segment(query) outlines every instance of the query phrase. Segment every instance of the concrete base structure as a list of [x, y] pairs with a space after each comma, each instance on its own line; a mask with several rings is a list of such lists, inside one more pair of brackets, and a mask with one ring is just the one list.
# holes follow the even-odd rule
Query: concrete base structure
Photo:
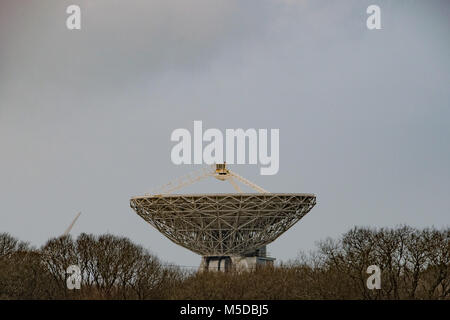
[[263, 266], [273, 265], [275, 258], [269, 257], [266, 256], [266, 252], [265, 247], [255, 251], [252, 255], [240, 256], [236, 255], [224, 256], [203, 256], [199, 269], [199, 271], [219, 271], [223, 272], [236, 271], [250, 271]]

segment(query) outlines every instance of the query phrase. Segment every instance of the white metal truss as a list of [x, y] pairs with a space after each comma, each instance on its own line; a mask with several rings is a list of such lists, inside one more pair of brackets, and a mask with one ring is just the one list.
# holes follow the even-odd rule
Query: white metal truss
[[209, 177], [214, 177], [220, 180], [229, 182], [237, 192], [242, 193], [242, 191], [238, 184], [233, 180], [235, 179], [251, 188], [260, 193], [270, 193], [261, 187], [236, 173], [226, 168], [226, 164], [218, 164], [199, 169], [172, 181], [164, 185], [157, 189], [153, 190], [151, 194], [145, 194], [148, 195], [159, 195], [170, 194], [180, 189], [193, 184], [199, 181]]
[[316, 203], [316, 197], [311, 194], [270, 194], [216, 194], [148, 196], [132, 198], [130, 204], [137, 214], [174, 242], [192, 251], [202, 255], [242, 255], [253, 251], [273, 241], [308, 213]]
[[[157, 189], [152, 191], [151, 195], [169, 194], [182, 188], [204, 179], [210, 177], [214, 176], [215, 172], [210, 167], [205, 167], [193, 172], [192, 172], [177, 179], [168, 183]], [[149, 195], [151, 194], [146, 194]]]
[[259, 186], [245, 178], [230, 170], [228, 170], [230, 175], [230, 176], [235, 178], [244, 184], [245, 184], [260, 193], [269, 193], [268, 191]]

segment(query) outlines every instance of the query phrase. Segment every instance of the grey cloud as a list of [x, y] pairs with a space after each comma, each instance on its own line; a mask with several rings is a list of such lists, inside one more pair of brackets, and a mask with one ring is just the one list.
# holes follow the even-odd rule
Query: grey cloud
[[[318, 195], [318, 205], [305, 218], [269, 247], [270, 252], [279, 259], [293, 258], [298, 250], [311, 248], [316, 240], [339, 234], [354, 225], [392, 225], [406, 223], [416, 226], [448, 225], [450, 178], [450, 152], [447, 145], [450, 137], [450, 83], [448, 1], [381, 1], [383, 30], [371, 32], [365, 28], [365, 9], [372, 1], [234, 1], [179, 1], [80, 1], [84, 14], [83, 30], [78, 33], [65, 30], [63, 16], [67, 2], [35, 1], [24, 3], [2, 0], [0, 14], [0, 228], [40, 245], [50, 236], [62, 233], [78, 210], [84, 211], [73, 232], [111, 232], [128, 236], [152, 250], [164, 259], [187, 265], [197, 265], [200, 258], [167, 240], [133, 213], [127, 204], [130, 196], [147, 192], [195, 168], [173, 166], [170, 161], [170, 134], [174, 128], [192, 128], [193, 120], [201, 120], [208, 128], [280, 128], [280, 171], [276, 176], [262, 177], [254, 166], [233, 167], [238, 172], [273, 192], [312, 192]], [[228, 185], [206, 181], [183, 191], [189, 192], [231, 191]]]

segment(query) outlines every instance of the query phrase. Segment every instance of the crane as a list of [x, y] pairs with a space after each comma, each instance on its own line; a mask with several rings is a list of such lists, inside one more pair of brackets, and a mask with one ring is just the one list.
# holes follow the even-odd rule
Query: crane
[[72, 222], [66, 230], [63, 235], [64, 236], [68, 235], [73, 227], [77, 220], [81, 214], [81, 212], [79, 212], [76, 216]]

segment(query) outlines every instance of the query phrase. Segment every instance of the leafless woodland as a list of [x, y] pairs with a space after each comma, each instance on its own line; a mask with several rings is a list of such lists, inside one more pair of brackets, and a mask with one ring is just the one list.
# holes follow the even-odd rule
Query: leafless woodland
[[[297, 259], [270, 267], [266, 267], [247, 272], [199, 272], [166, 264], [141, 246], [132, 243], [129, 239], [108, 234], [99, 236], [82, 234], [75, 240], [68, 236], [51, 239], [40, 248], [34, 248], [6, 233], [0, 234], [0, 299], [445, 299], [450, 300], [450, 228], [439, 230], [432, 228], [420, 230], [406, 226], [376, 229], [356, 227], [342, 235], [339, 239], [328, 239], [318, 242], [315, 250], [307, 254], [300, 253]], [[66, 282], [68, 275], [65, 271], [69, 265], [79, 265], [82, 277], [81, 290], [68, 290]], [[368, 276], [367, 267], [371, 265], [377, 265], [381, 270], [381, 289], [369, 290], [366, 285]]]

